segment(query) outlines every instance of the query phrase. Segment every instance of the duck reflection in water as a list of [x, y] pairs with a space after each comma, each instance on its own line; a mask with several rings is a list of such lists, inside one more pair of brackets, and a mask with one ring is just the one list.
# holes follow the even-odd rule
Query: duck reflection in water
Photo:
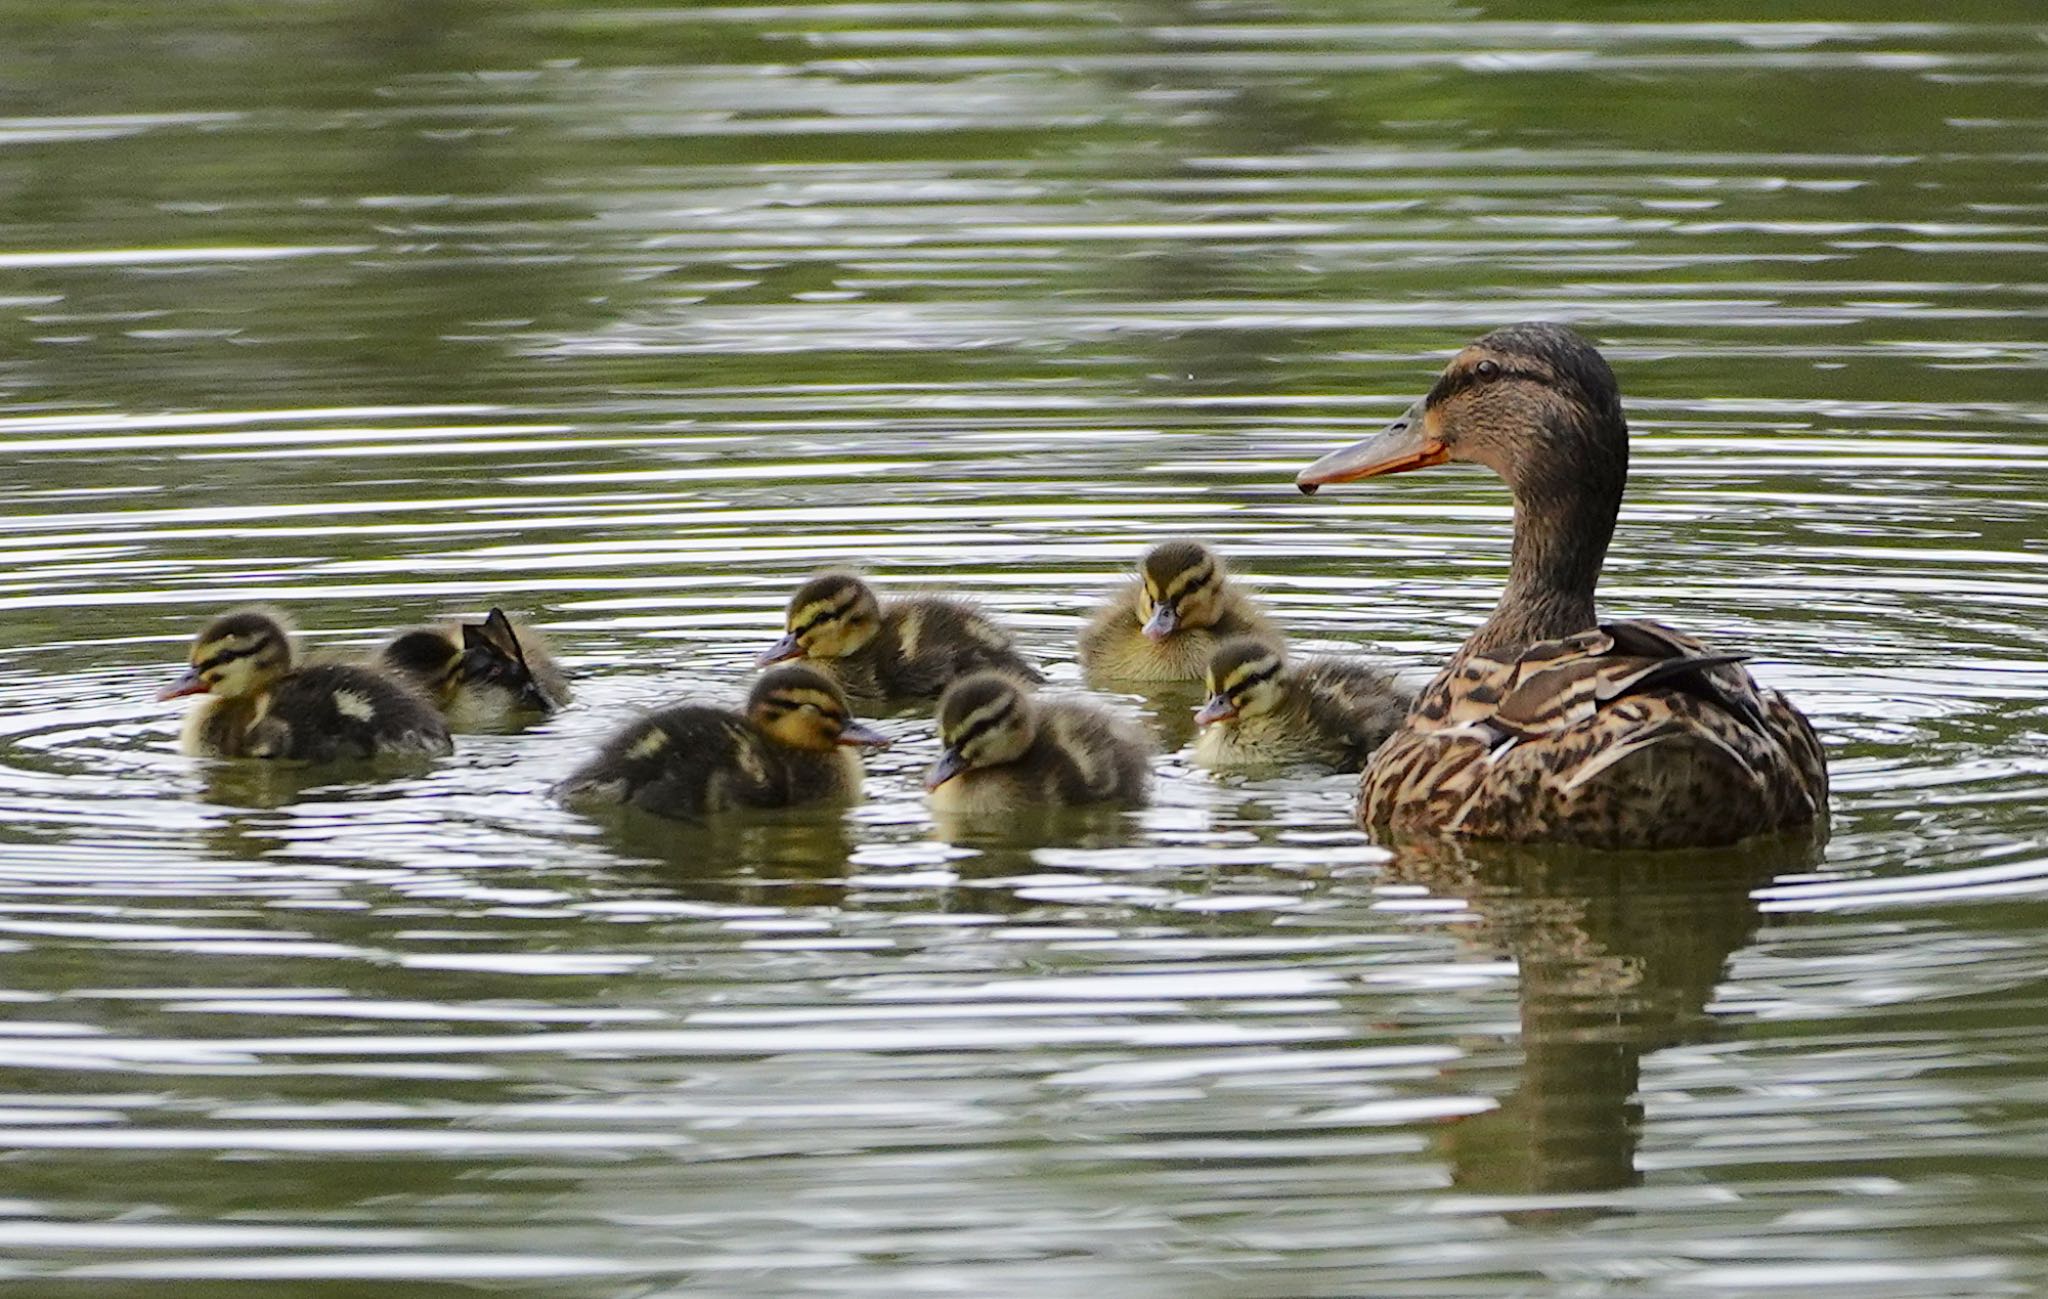
[[1668, 1047], [1713, 1039], [1718, 1028], [1706, 1008], [1732, 954], [1749, 941], [1758, 921], [1752, 891], [1779, 872], [1804, 868], [1815, 854], [1808, 842], [1766, 841], [1731, 850], [1631, 854], [1435, 841], [1402, 845], [1387, 878], [1466, 901], [1469, 922], [1456, 931], [1467, 941], [1515, 960], [1519, 971], [1520, 1077], [1494, 1110], [1445, 1127], [1440, 1144], [1455, 1186], [1471, 1193], [1528, 1198], [1509, 1218], [1526, 1223], [1569, 1222], [1614, 1211], [1595, 1202], [1541, 1203], [1547, 1197], [1590, 1195], [1639, 1185], [1636, 1157], [1643, 1118], [1639, 1095], [1643, 1056]]

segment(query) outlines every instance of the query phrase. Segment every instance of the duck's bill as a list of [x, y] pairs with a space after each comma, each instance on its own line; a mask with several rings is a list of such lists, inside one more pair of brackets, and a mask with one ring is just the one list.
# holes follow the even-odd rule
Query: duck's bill
[[841, 745], [881, 747], [889, 745], [892, 741], [890, 737], [870, 726], [858, 721], [849, 720], [841, 729], [837, 743]]
[[947, 748], [928, 773], [925, 783], [926, 791], [934, 791], [949, 781], [967, 770], [967, 762], [957, 749]]
[[1166, 603], [1159, 603], [1149, 619], [1143, 624], [1142, 633], [1149, 639], [1156, 642], [1161, 641], [1174, 633], [1179, 628], [1179, 616], [1176, 608]]
[[209, 687], [197, 669], [189, 669], [160, 691], [157, 697], [160, 701], [173, 699], [195, 694], [208, 693]]
[[756, 666], [763, 667], [801, 657], [803, 652], [802, 647], [794, 634], [785, 634], [760, 654], [756, 660]]
[[1327, 454], [1296, 475], [1297, 486], [1305, 493], [1312, 493], [1322, 486], [1406, 471], [1444, 463], [1449, 458], [1448, 448], [1429, 433], [1423, 401], [1419, 399], [1406, 413], [1379, 434]]
[[1237, 715], [1237, 710], [1226, 696], [1218, 694], [1208, 699], [1195, 713], [1194, 719], [1197, 725], [1204, 726], [1234, 719]]

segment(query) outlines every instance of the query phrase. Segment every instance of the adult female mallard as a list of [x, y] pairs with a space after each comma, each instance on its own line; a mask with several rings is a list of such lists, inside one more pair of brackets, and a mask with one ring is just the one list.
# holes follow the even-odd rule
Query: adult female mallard
[[1296, 478], [1301, 490], [1460, 460], [1485, 465], [1508, 483], [1515, 501], [1515, 529], [1508, 586], [1494, 612], [1426, 688], [1402, 728], [1376, 753], [1361, 782], [1360, 817], [1365, 826], [1398, 834], [1441, 833], [1481, 838], [1647, 848], [1715, 845], [1824, 823], [1828, 788], [1824, 757], [1810, 723], [1782, 694], [1759, 686], [1734, 655], [1717, 653], [1679, 632], [1649, 621], [1599, 622], [1593, 596], [1627, 479], [1628, 436], [1615, 377], [1600, 352], [1565, 326], [1537, 323], [1502, 327], [1454, 356], [1430, 391], [1381, 434], [1324, 456]]

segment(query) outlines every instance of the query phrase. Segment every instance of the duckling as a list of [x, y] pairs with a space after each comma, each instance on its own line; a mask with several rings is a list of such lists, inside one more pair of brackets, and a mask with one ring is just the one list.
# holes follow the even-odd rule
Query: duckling
[[1594, 594], [1626, 486], [1630, 442], [1617, 382], [1600, 351], [1564, 325], [1537, 322], [1504, 327], [1475, 340], [1451, 359], [1427, 394], [1381, 433], [1323, 457], [1296, 476], [1302, 490], [1461, 460], [1483, 465], [1507, 482], [1515, 505], [1510, 571], [1500, 602], [1421, 694], [1402, 726], [1374, 756], [1361, 779], [1360, 818], [1373, 831], [1580, 844], [1606, 848], [1712, 847], [1768, 832], [1825, 830], [1829, 781], [1823, 751], [1811, 724], [1785, 696], [1756, 682], [1737, 655], [1715, 652], [1689, 636], [1648, 620], [1599, 621]]
[[1338, 771], [1361, 771], [1368, 757], [1400, 724], [1412, 697], [1389, 676], [1359, 660], [1320, 656], [1297, 664], [1288, 662], [1283, 646], [1250, 637], [1238, 637], [1221, 644], [1212, 656], [1205, 677], [1210, 697], [1194, 716], [1202, 730], [1194, 751], [1195, 763], [1215, 770], [1316, 763]]
[[1088, 678], [1100, 681], [1200, 681], [1211, 654], [1223, 640], [1243, 634], [1276, 640], [1278, 634], [1251, 600], [1231, 583], [1225, 564], [1213, 550], [1199, 541], [1183, 539], [1156, 544], [1141, 560], [1137, 579], [1098, 610], [1080, 639], [1080, 659]]
[[480, 729], [502, 724], [518, 713], [551, 713], [570, 701], [568, 682], [539, 632], [508, 618], [501, 608], [493, 607], [482, 623], [440, 623], [408, 630], [385, 645], [378, 656], [382, 666], [407, 676], [434, 698], [457, 729]]
[[1034, 685], [1043, 679], [1036, 669], [1016, 651], [1009, 633], [969, 603], [937, 597], [901, 598], [882, 605], [865, 579], [850, 571], [828, 571], [811, 578], [793, 595], [786, 609], [786, 634], [758, 657], [762, 666], [799, 657], [834, 675], [849, 694], [870, 699], [934, 699], [955, 680], [982, 669], [1000, 670]]
[[161, 700], [196, 694], [208, 696], [187, 717], [180, 741], [183, 751], [199, 756], [267, 758], [318, 762], [392, 754], [439, 755], [453, 752], [447, 725], [430, 700], [404, 677], [370, 667], [338, 663], [299, 666], [291, 633], [280, 615], [265, 609], [245, 607], [217, 618], [195, 638], [186, 672], [158, 695]]
[[743, 808], [767, 809], [853, 801], [859, 794], [863, 767], [849, 746], [886, 745], [888, 737], [851, 718], [845, 697], [832, 678], [804, 664], [790, 664], [764, 673], [753, 686], [742, 713], [701, 704], [672, 706], [629, 724], [606, 741], [597, 755], [558, 787], [558, 794], [573, 804], [630, 804], [665, 817], [687, 819]]
[[984, 672], [962, 679], [947, 690], [938, 707], [938, 727], [944, 750], [925, 782], [935, 811], [974, 816], [1013, 812], [1029, 807], [1107, 804], [1134, 806], [1144, 803], [1149, 780], [1148, 743], [1134, 727], [1099, 708], [1077, 701], [1036, 699], [1017, 679], [998, 672]]

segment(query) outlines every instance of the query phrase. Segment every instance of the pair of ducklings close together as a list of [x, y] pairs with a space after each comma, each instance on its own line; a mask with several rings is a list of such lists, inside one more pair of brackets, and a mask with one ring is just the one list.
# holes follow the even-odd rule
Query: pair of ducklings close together
[[[866, 581], [851, 572], [826, 572], [808, 581], [788, 603], [785, 635], [760, 656], [766, 670], [739, 711], [687, 704], [662, 709], [621, 728], [560, 789], [573, 802], [630, 804], [670, 817], [850, 800], [858, 795], [862, 768], [851, 750], [889, 740], [852, 717], [848, 702], [937, 700], [942, 755], [926, 779], [934, 806], [961, 813], [999, 813], [1034, 805], [1139, 804], [1146, 793], [1151, 745], [1140, 729], [1095, 704], [1035, 695], [1041, 677], [999, 625], [970, 604], [929, 595], [881, 602]], [[185, 749], [203, 755], [311, 760], [450, 751], [449, 731], [551, 711], [569, 700], [566, 681], [540, 637], [494, 608], [483, 622], [415, 628], [388, 642], [370, 663], [297, 665], [289, 632], [277, 616], [253, 608], [216, 619], [194, 642], [188, 672], [164, 695], [205, 694], [184, 728]], [[1097, 612], [1082, 637], [1081, 660], [1092, 681], [1157, 683], [1207, 680], [1195, 761], [1216, 770], [1317, 764], [1354, 772], [1401, 719], [1409, 698], [1388, 676], [1360, 662], [1331, 658], [1290, 665], [1279, 637], [1205, 544], [1174, 540], [1147, 552], [1135, 581]]]

